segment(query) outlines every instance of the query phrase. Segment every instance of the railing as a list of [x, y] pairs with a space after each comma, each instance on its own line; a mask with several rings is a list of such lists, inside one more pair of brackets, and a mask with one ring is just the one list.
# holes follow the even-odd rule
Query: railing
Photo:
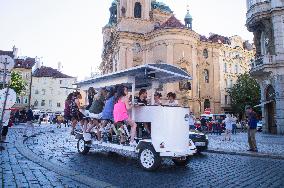
[[271, 8], [270, 0], [247, 0], [247, 13], [246, 17], [247, 15], [247, 20], [249, 20], [253, 15], [257, 13], [266, 12], [270, 10]]
[[262, 56], [257, 58], [253, 61], [251, 63], [251, 67], [252, 69], [257, 68], [263, 65], [268, 64], [272, 64], [274, 59], [275, 59], [275, 56], [271, 55], [264, 55], [266, 56]]

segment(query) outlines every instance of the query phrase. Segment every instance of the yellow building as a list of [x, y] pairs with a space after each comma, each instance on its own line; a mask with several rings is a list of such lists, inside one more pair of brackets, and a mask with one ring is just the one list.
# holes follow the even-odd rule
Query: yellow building
[[193, 80], [187, 83], [164, 85], [162, 93], [165, 98], [167, 92], [173, 91], [178, 94], [179, 103], [190, 107], [195, 114], [199, 115], [203, 113], [206, 108], [210, 108], [213, 113], [221, 113], [226, 111], [230, 111], [230, 100], [225, 90], [232, 86], [237, 79], [237, 75], [249, 70], [249, 62], [253, 56], [254, 52], [252, 46], [248, 42], [244, 41], [238, 36], [234, 36], [229, 38], [215, 34], [211, 34], [208, 38], [196, 33], [192, 28], [192, 18], [188, 9], [183, 25], [174, 15], [172, 10], [166, 4], [151, 0], [114, 0], [110, 9], [110, 16], [109, 23], [103, 28], [104, 42], [104, 48], [102, 56], [101, 70], [104, 74], [117, 71], [147, 63], [163, 63], [172, 64], [180, 67], [189, 72]]

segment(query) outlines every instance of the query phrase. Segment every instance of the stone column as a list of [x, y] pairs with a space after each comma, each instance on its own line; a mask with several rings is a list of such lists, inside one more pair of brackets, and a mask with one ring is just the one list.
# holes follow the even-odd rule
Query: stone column
[[174, 53], [173, 55], [174, 51], [174, 48], [172, 43], [167, 43], [167, 64], [169, 64], [173, 65], [174, 63]]
[[276, 109], [275, 120], [277, 127], [277, 134], [284, 134], [284, 75], [278, 75], [277, 78], [275, 86], [276, 100]]
[[119, 52], [119, 57], [118, 64], [117, 68], [118, 66], [117, 71], [118, 71], [122, 70], [126, 68], [126, 51], [127, 51], [126, 47], [121, 44], [120, 44], [121, 46]]
[[283, 19], [283, 15], [281, 14], [275, 13], [272, 17], [274, 39], [275, 49], [275, 53], [276, 53], [278, 57], [277, 59], [282, 60], [283, 62], [284, 58], [284, 39], [283, 30], [284, 26]]
[[126, 68], [130, 68], [133, 67], [133, 53], [132, 46], [128, 46], [126, 56], [126, 60], [127, 60], [126, 64]]
[[[267, 113], [267, 109], [266, 111], [265, 106], [261, 106], [262, 114], [262, 121], [263, 125], [262, 129], [264, 133], [269, 133], [268, 126], [267, 120], [268, 122], [267, 116], [268, 118]], [[266, 96], [265, 92], [267, 91], [265, 91], [266, 85], [264, 83], [260, 82], [259, 83], [261, 91], [261, 98], [260, 103], [264, 102], [265, 100], [266, 102]]]

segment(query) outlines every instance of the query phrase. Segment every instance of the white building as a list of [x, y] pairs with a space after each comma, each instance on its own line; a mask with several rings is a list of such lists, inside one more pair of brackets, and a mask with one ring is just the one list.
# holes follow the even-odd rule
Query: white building
[[255, 60], [252, 64], [251, 75], [256, 78], [261, 88], [261, 103], [263, 118], [264, 132], [276, 134], [284, 134], [284, 0], [247, 0], [247, 19], [246, 23], [248, 30], [254, 34], [254, 41], [256, 48], [256, 56]]
[[64, 108], [64, 104], [67, 97], [69, 93], [73, 92], [72, 88], [74, 87], [74, 83], [76, 82], [76, 78], [66, 75], [55, 69], [49, 67], [41, 66], [34, 71], [33, 76], [32, 85], [32, 89], [31, 104], [34, 109], [38, 109], [47, 112], [63, 112]]

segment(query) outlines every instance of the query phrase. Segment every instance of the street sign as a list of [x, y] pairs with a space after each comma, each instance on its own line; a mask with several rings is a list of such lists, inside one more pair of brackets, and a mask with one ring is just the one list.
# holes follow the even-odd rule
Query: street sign
[[5, 55], [1, 55], [0, 58], [0, 69], [3, 70], [4, 70], [5, 66], [6, 63], [6, 71], [9, 72], [14, 68], [14, 66], [15, 62], [14, 62], [13, 58], [9, 57], [11, 56]]

